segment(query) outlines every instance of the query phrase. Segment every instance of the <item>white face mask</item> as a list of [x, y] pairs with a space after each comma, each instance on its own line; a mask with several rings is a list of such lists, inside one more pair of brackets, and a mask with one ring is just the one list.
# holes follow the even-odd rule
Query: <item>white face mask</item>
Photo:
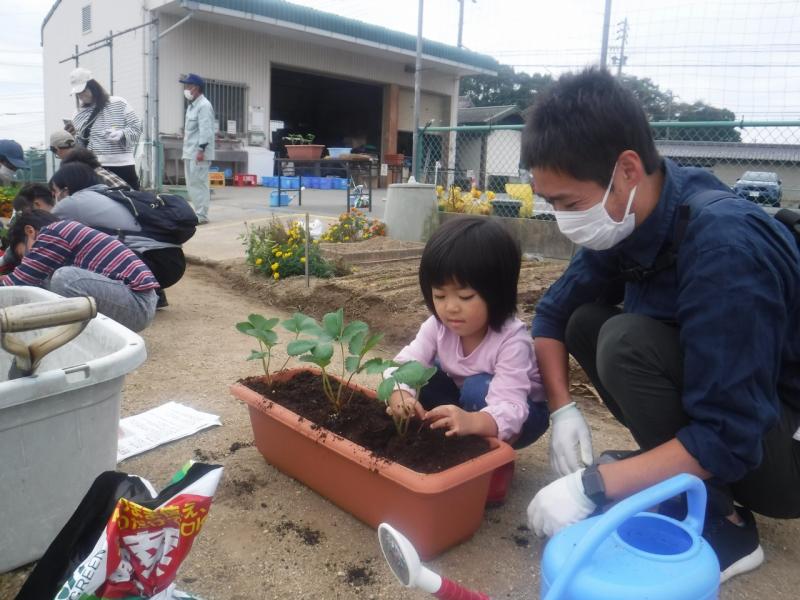
[[13, 181], [16, 172], [5, 165], [0, 165], [0, 181], [10, 185]]
[[616, 168], [615, 164], [611, 179], [601, 202], [586, 210], [580, 211], [554, 211], [559, 229], [565, 236], [575, 243], [593, 250], [605, 250], [611, 248], [629, 236], [635, 227], [635, 215], [630, 212], [635, 194], [638, 186], [634, 187], [630, 193], [625, 213], [621, 221], [614, 221], [606, 210], [605, 206], [612, 186]]
[[191, 91], [187, 89], [184, 90], [184, 95], [186, 99], [190, 102], [194, 101], [194, 97]]

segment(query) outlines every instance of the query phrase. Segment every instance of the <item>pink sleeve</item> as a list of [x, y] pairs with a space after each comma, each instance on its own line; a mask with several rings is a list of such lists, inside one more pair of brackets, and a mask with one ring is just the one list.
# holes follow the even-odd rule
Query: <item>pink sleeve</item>
[[419, 362], [428, 367], [432, 366], [437, 353], [438, 323], [435, 317], [431, 316], [422, 324], [414, 340], [400, 351], [395, 358], [395, 362], [402, 363], [414, 360]]
[[529, 374], [532, 367], [533, 355], [532, 343], [526, 334], [525, 338], [516, 336], [504, 342], [498, 351], [494, 374], [486, 398], [487, 405], [483, 410], [493, 417], [497, 425], [499, 439], [506, 441], [518, 435], [529, 413], [527, 400], [531, 390], [531, 382]]

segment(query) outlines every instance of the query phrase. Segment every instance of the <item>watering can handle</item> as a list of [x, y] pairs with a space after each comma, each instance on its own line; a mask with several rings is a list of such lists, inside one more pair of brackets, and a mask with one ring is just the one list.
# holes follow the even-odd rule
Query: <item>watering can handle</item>
[[686, 526], [694, 531], [698, 536], [702, 534], [705, 516], [706, 498], [705, 484], [696, 476], [683, 473], [641, 491], [619, 502], [602, 515], [576, 546], [570, 555], [566, 564], [554, 581], [544, 600], [556, 600], [565, 592], [567, 587], [587, 559], [592, 556], [603, 541], [622, 524], [633, 516], [683, 492], [687, 492], [687, 515], [683, 522]]

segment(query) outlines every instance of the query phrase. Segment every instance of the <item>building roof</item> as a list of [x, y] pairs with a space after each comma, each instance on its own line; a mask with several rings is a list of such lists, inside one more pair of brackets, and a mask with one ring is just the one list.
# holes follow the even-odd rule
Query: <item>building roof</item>
[[[305, 27], [412, 52], [416, 52], [416, 36], [407, 34], [372, 24], [280, 0], [201, 0], [180, 3], [189, 8], [203, 5], [273, 19], [279, 22]], [[495, 58], [453, 46], [428, 40], [423, 40], [422, 51], [424, 55], [464, 65], [484, 71], [495, 72], [499, 65]], [[42, 23], [42, 37], [46, 24], [61, 2], [57, 0]]]
[[502, 120], [520, 114], [519, 108], [515, 105], [507, 105], [503, 106], [494, 106], [478, 107], [458, 108], [458, 124], [486, 124], [497, 123]]
[[800, 145], [768, 144], [728, 142], [702, 142], [657, 140], [656, 145], [661, 155], [673, 158], [689, 158], [727, 160], [765, 161], [772, 162], [800, 162]]

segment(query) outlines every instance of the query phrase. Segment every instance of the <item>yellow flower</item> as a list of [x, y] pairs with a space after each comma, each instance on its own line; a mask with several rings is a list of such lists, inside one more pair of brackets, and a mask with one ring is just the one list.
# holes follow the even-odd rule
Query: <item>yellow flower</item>
[[258, 258], [255, 260], [255, 264], [257, 265], [261, 265], [263, 262], [263, 258]]
[[271, 265], [271, 269], [274, 271], [278, 270], [279, 266], [279, 263], [276, 262]]
[[487, 197], [489, 200], [493, 200], [495, 198], [495, 194], [493, 191], [489, 191], [488, 193], [487, 191]]
[[344, 239], [345, 241], [349, 241], [350, 237], [349, 239], [349, 236], [345, 236]]
[[278, 251], [275, 253], [277, 257], [279, 257], [283, 256], [283, 253], [280, 251]]
[[301, 257], [300, 260], [301, 263], [305, 263], [306, 262], [306, 258], [305, 257]]
[[277, 280], [280, 278], [280, 275], [277, 271], [273, 273], [273, 277], [276, 281]]
[[288, 252], [283, 255], [284, 258], [288, 258], [292, 256], [291, 252]]

